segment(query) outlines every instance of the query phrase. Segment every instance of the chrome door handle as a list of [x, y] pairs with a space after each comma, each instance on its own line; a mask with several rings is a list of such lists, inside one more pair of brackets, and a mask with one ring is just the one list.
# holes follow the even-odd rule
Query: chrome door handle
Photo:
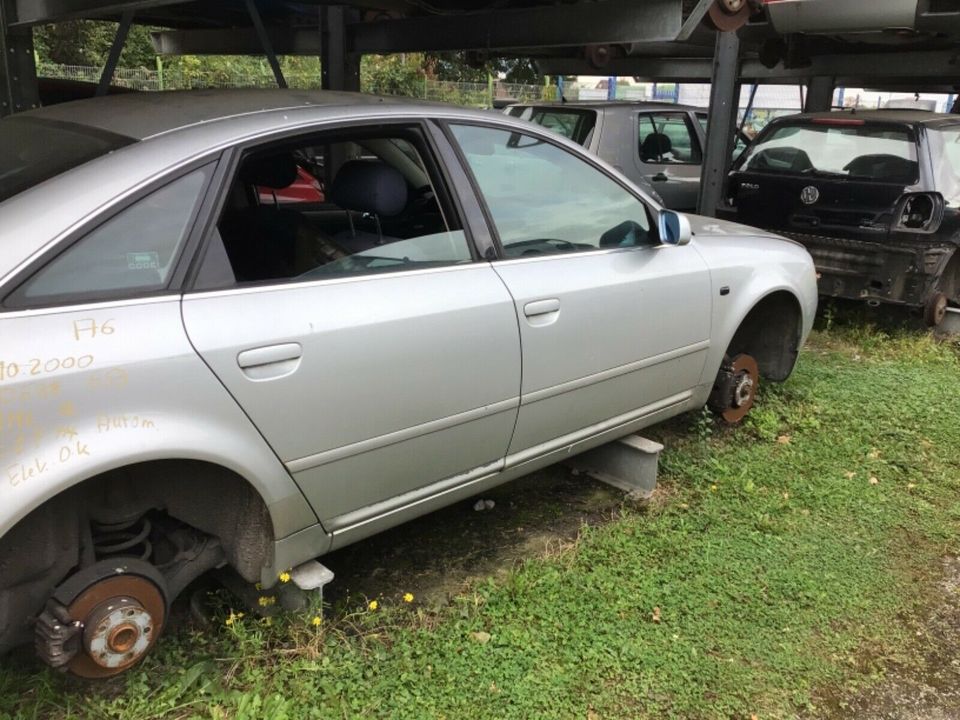
[[669, 177], [665, 173], [661, 172], [650, 178], [652, 182], [669, 182]]
[[298, 343], [285, 343], [250, 349], [240, 352], [237, 356], [237, 363], [247, 377], [254, 380], [263, 380], [276, 378], [291, 374], [298, 368], [302, 353], [302, 346]]
[[524, 313], [526, 317], [531, 318], [549, 314], [559, 312], [560, 308], [560, 303], [559, 299], [548, 299], [527, 303], [524, 307]]

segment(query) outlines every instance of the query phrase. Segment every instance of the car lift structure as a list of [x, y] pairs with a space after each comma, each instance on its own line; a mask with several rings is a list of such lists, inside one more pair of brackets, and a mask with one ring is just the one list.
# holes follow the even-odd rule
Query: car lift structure
[[955, 93], [960, 85], [960, 0], [613, 0], [340, 0], [336, 5], [328, 0], [0, 0], [0, 116], [38, 106], [39, 96], [32, 36], [33, 26], [78, 18], [117, 20], [116, 36], [97, 91], [106, 94], [132, 22], [168, 28], [154, 37], [159, 54], [258, 54], [267, 56], [279, 87], [286, 87], [277, 55], [320, 55], [323, 89], [359, 90], [361, 55], [421, 51], [465, 51], [480, 63], [489, 56], [530, 56], [545, 74], [627, 76], [654, 82], [712, 82], [709, 127], [699, 207], [702, 214], [713, 215], [722, 198], [743, 84], [788, 83], [806, 85], [805, 111], [829, 110], [836, 86], [870, 87], [874, 89]]

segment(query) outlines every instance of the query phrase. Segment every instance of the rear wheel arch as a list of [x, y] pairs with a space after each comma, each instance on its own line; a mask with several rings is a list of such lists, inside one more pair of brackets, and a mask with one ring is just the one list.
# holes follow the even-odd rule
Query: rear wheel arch
[[[30, 640], [34, 629], [28, 620], [41, 611], [55, 589], [67, 579], [100, 560], [95, 536], [102, 532], [108, 545], [116, 539], [116, 532], [135, 534], [143, 527], [152, 528], [150, 538], [171, 537], [168, 532], [187, 533], [187, 543], [197, 552], [177, 555], [181, 560], [168, 564], [170, 595], [174, 595], [200, 573], [225, 562], [251, 583], [259, 580], [262, 568], [273, 561], [274, 529], [265, 501], [250, 482], [232, 470], [210, 462], [191, 460], [155, 460], [124, 466], [87, 478], [51, 497], [16, 523], [0, 540], [0, 653]], [[154, 543], [154, 555], [146, 560], [155, 563], [158, 546]], [[130, 555], [146, 552], [140, 545]]]

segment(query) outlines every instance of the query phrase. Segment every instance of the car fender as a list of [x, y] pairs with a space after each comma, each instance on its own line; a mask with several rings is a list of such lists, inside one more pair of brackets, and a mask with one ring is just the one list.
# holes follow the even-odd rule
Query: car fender
[[109, 470], [156, 460], [199, 460], [224, 467], [247, 480], [263, 500], [271, 517], [276, 540], [316, 524], [318, 520], [286, 469], [240, 407], [195, 352], [185, 336], [180, 314], [180, 297], [176, 296], [54, 310], [10, 313], [0, 317], [4, 346], [0, 354], [0, 482], [4, 501], [0, 505], [0, 536], [39, 505], [72, 487]]
[[809, 253], [797, 243], [784, 239], [759, 235], [757, 231], [723, 223], [725, 233], [705, 231], [702, 224], [694, 244], [710, 269], [713, 295], [711, 345], [701, 382], [711, 386], [734, 336], [749, 313], [766, 298], [779, 291], [790, 293], [798, 303], [801, 313], [800, 346], [805, 342], [813, 326], [818, 300], [815, 269]]

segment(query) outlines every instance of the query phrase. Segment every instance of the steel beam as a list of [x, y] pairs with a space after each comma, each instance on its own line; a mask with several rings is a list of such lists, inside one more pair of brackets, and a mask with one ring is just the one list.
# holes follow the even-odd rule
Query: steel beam
[[818, 76], [810, 79], [808, 86], [806, 98], [804, 106], [804, 112], [822, 112], [829, 111], [832, 106], [832, 102], [835, 89], [835, 78], [828, 76]]
[[99, 97], [107, 95], [133, 20], [134, 10], [126, 10], [122, 15], [106, 62], [101, 74], [100, 80], [95, 95]]
[[0, 6], [0, 117], [39, 106], [39, 97], [32, 32], [31, 28], [15, 28], [7, 26], [4, 9]]
[[648, 499], [654, 492], [657, 482], [659, 456], [663, 449], [663, 445], [637, 435], [630, 435], [571, 458], [567, 463], [574, 471], [584, 473], [600, 481], [627, 492], [632, 499]]
[[[255, 28], [234, 28], [229, 30], [213, 29], [183, 30], [154, 32], [151, 37], [155, 51], [162, 55], [255, 55], [261, 53], [263, 48]], [[322, 52], [320, 27], [298, 28], [270, 26], [264, 29], [276, 55], [301, 55], [320, 56]]]
[[698, 203], [698, 211], [700, 215], [716, 216], [718, 206], [722, 200], [732, 153], [739, 101], [739, 90], [738, 75], [740, 42], [735, 32], [718, 33], [711, 85], [708, 128]]
[[[952, 51], [897, 51], [813, 56], [811, 66], [803, 68], [766, 67], [753, 57], [741, 60], [739, 76], [743, 82], [788, 83], [807, 82], [816, 77], [829, 78], [833, 84], [851, 87], [881, 87], [894, 86], [910, 89], [951, 87], [960, 84], [960, 55]], [[654, 57], [637, 55], [626, 57], [613, 58], [603, 70], [603, 74], [632, 76], [651, 81], [710, 82], [713, 71], [713, 60], [700, 57]], [[584, 59], [573, 57], [543, 57], [536, 60], [543, 74], [554, 75], [591, 74], [589, 63]]]
[[57, 22], [70, 19], [117, 15], [129, 10], [137, 11], [143, 9], [181, 3], [185, 0], [3, 0], [10, 26], [14, 27]]
[[603, 0], [595, 3], [565, 4], [516, 10], [499, 10], [476, 13], [443, 15], [352, 24], [349, 28], [351, 50], [359, 53], [379, 54], [416, 51], [491, 50], [643, 42], [672, 41], [678, 37], [682, 26], [682, 0]]
[[283, 88], [288, 87], [278, 60], [256, 4], [255, 0], [246, 0], [246, 7], [255, 31], [257, 38], [262, 50], [266, 57], [276, 80], [278, 87]]
[[320, 10], [321, 25], [321, 87], [327, 90], [350, 91], [358, 92], [360, 88], [360, 56], [350, 51], [346, 43], [346, 28], [349, 21], [355, 18], [356, 11], [341, 5], [324, 7]]

